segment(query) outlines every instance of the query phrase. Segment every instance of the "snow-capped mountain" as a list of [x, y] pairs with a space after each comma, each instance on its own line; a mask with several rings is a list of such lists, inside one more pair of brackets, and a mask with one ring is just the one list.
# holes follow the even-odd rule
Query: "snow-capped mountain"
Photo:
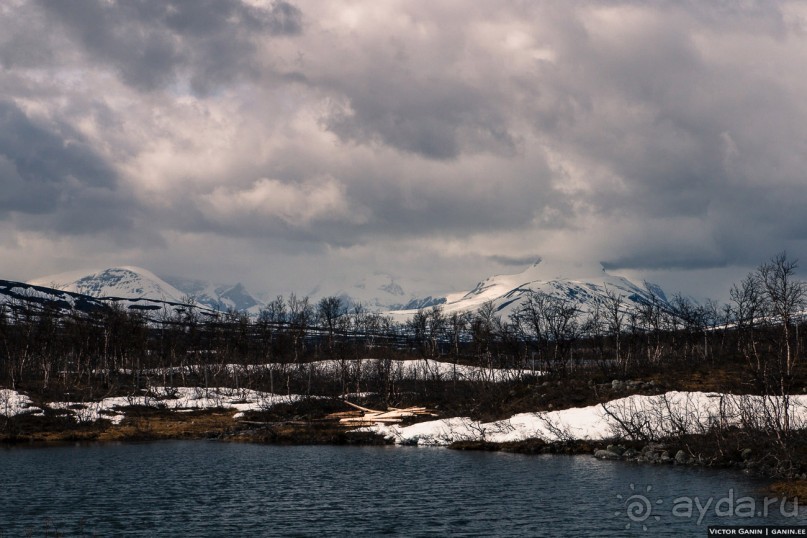
[[107, 307], [106, 303], [91, 296], [14, 281], [0, 280], [0, 304], [3, 308], [14, 309], [16, 305], [32, 304], [55, 309], [61, 311], [67, 311], [74, 310], [84, 312], [100, 311]]
[[123, 266], [97, 270], [72, 271], [38, 278], [27, 282], [32, 285], [48, 287], [98, 298], [110, 297], [132, 299], [146, 298], [154, 300], [183, 303], [185, 298], [185, 294], [146, 269], [133, 266]]
[[[99, 313], [109, 312], [111, 308], [118, 308], [131, 312], [138, 312], [153, 320], [159, 320], [165, 317], [182, 316], [189, 312], [189, 305], [181, 302], [144, 297], [134, 293], [129, 297], [107, 296], [94, 296], [73, 291], [14, 281], [0, 280], [0, 312], [29, 311], [30, 307], [36, 311], [41, 308], [68, 314], [72, 312]], [[216, 316], [216, 312], [203, 306], [197, 306], [193, 311], [203, 316]], [[105, 291], [111, 291], [107, 287]]]
[[[609, 292], [622, 296], [626, 308], [648, 302], [653, 294], [660, 302], [667, 302], [664, 293], [659, 287], [640, 286], [623, 277], [608, 274], [600, 264], [558, 264], [539, 260], [521, 273], [488, 277], [469, 291], [437, 296], [420, 297], [406, 292], [397, 279], [387, 273], [375, 273], [350, 286], [343, 286], [333, 293], [323, 293], [316, 289], [309, 294], [312, 304], [327, 296], [339, 296], [348, 309], [357, 304], [386, 313], [396, 320], [403, 321], [414, 315], [418, 310], [440, 305], [446, 314], [463, 311], [475, 311], [490, 300], [500, 315], [505, 316], [524, 303], [532, 292], [542, 292], [548, 295], [573, 299], [582, 313], [588, 311]], [[162, 279], [146, 269], [130, 266], [124, 266], [95, 271], [76, 271], [38, 278], [24, 285], [51, 288], [52, 301], [75, 301], [67, 295], [82, 295], [139, 309], [148, 310], [181, 307], [190, 302], [211, 313], [233, 309], [255, 315], [265, 304], [242, 285], [218, 285], [203, 281], [173, 277]]]
[[248, 292], [242, 284], [230, 285], [218, 285], [203, 281], [176, 277], [161, 278], [145, 268], [130, 266], [121, 266], [98, 270], [79, 270], [42, 277], [29, 281], [28, 284], [47, 287], [98, 298], [143, 299], [174, 303], [193, 303], [207, 309], [222, 311], [231, 309], [256, 313], [263, 304]]
[[552, 296], [569, 298], [576, 302], [580, 311], [585, 312], [590, 310], [596, 302], [604, 299], [607, 291], [622, 297], [626, 307], [646, 303], [651, 300], [651, 295], [666, 303], [666, 297], [661, 289], [656, 286], [645, 287], [637, 285], [623, 277], [611, 275], [605, 271], [601, 264], [549, 263], [540, 259], [524, 271], [516, 274], [492, 276], [480, 282], [471, 291], [449, 294], [442, 298], [429, 298], [431, 302], [411, 309], [401, 310], [390, 309], [387, 313], [397, 320], [404, 320], [414, 315], [418, 308], [423, 308], [440, 303], [444, 313], [450, 314], [454, 312], [475, 311], [487, 302], [491, 301], [499, 314], [506, 315], [520, 306], [527, 298], [531, 292], [541, 292]]
[[252, 313], [256, 313], [265, 304], [260, 299], [253, 295], [240, 283], [233, 285], [214, 284], [206, 281], [172, 276], [167, 276], [163, 279], [169, 283], [199, 304], [206, 306], [215, 310], [224, 311], [231, 309]]
[[358, 304], [373, 310], [392, 310], [420, 308], [424, 301], [428, 302], [432, 298], [424, 299], [418, 298], [415, 294], [407, 292], [397, 278], [387, 273], [377, 272], [363, 278], [357, 282], [339, 287], [333, 292], [324, 292], [322, 287], [317, 287], [308, 294], [312, 300], [316, 301], [324, 297], [334, 296], [342, 299], [344, 305], [349, 308]]

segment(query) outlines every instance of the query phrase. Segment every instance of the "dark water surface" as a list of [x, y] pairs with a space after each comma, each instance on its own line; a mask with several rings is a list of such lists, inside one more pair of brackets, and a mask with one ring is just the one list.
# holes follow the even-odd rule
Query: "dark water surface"
[[595, 460], [590, 456], [532, 456], [406, 447], [271, 446], [200, 441], [177, 441], [142, 444], [111, 444], [37, 449], [27, 448], [0, 448], [0, 536], [50, 535], [149, 536], [370, 536], [385, 535], [422, 536], [706, 536], [707, 525], [766, 524], [807, 525], [807, 510], [770, 501], [764, 516], [764, 484], [734, 472], [643, 465]]

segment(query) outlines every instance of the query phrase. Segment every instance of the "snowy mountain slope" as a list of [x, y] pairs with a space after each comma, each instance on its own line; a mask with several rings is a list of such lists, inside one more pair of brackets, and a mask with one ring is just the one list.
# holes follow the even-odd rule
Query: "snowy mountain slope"
[[[607, 290], [623, 297], [626, 306], [644, 303], [650, 300], [651, 294], [647, 289], [634, 283], [623, 277], [610, 275], [598, 264], [553, 264], [539, 260], [523, 272], [515, 274], [492, 276], [480, 282], [470, 291], [451, 294], [446, 296], [442, 306], [444, 313], [475, 311], [487, 302], [491, 301], [499, 314], [506, 315], [521, 306], [531, 292], [542, 292], [552, 296], [569, 298], [577, 303], [579, 309], [583, 312], [589, 311], [596, 302], [604, 298]], [[401, 322], [413, 316], [417, 309], [391, 310], [386, 313]], [[662, 302], [666, 302], [666, 297], [659, 287], [651, 287], [652, 291]]]
[[197, 304], [203, 305], [215, 310], [224, 311], [232, 309], [256, 314], [265, 303], [252, 294], [240, 282], [234, 285], [216, 284], [202, 280], [190, 279], [173, 276], [167, 276], [163, 279], [187, 296], [193, 298]]
[[230, 285], [217, 285], [204, 281], [172, 277], [165, 279], [159, 277], [147, 269], [133, 266], [121, 266], [98, 270], [79, 270], [41, 277], [28, 282], [28, 284], [47, 287], [98, 298], [137, 300], [185, 304], [192, 301], [204, 309], [223, 311], [231, 309], [256, 313], [263, 304], [248, 292], [242, 284]]
[[[53, 309], [64, 314], [74, 311], [86, 313], [102, 313], [112, 307], [118, 307], [131, 312], [141, 312], [151, 319], [158, 319], [165, 315], [173, 316], [187, 311], [188, 305], [178, 302], [155, 299], [144, 297], [116, 297], [112, 296], [96, 297], [85, 294], [15, 281], [0, 280], [0, 306], [7, 312], [31, 307]], [[208, 316], [216, 314], [203, 306], [195, 310], [200, 314]]]
[[[308, 295], [312, 304], [327, 296], [340, 296], [348, 309], [359, 303], [368, 308], [381, 311], [398, 321], [406, 321], [420, 309], [441, 305], [445, 313], [477, 310], [487, 302], [491, 301], [500, 315], [505, 316], [522, 305], [532, 292], [540, 291], [546, 294], [573, 300], [581, 312], [587, 312], [610, 291], [623, 297], [626, 308], [649, 301], [653, 293], [662, 303], [667, 301], [661, 288], [639, 286], [625, 278], [608, 274], [600, 264], [558, 264], [540, 260], [520, 273], [492, 276], [480, 282], [470, 291], [438, 296], [419, 297], [406, 291], [396, 278], [386, 273], [376, 272], [349, 286], [342, 286], [332, 293], [321, 293], [316, 289]], [[50, 291], [79, 294], [122, 304], [129, 308], [152, 310], [181, 305], [191, 299], [203, 310], [220, 311], [232, 309], [255, 315], [265, 304], [242, 285], [218, 285], [203, 281], [173, 277], [162, 279], [144, 268], [124, 266], [97, 271], [78, 271], [43, 277], [31, 281], [24, 286], [43, 286], [56, 289]], [[65, 296], [54, 300], [69, 301]]]
[[83, 312], [89, 312], [103, 310], [107, 306], [104, 302], [86, 295], [13, 281], [0, 280], [0, 305], [11, 309], [15, 305], [29, 303], [43, 307], [55, 308], [62, 311], [75, 310]]
[[81, 271], [75, 271], [42, 277], [29, 281], [29, 284], [49, 287], [99, 298], [110, 297], [130, 299], [137, 299], [146, 298], [154, 300], [178, 303], [184, 302], [185, 294], [146, 269], [132, 266], [121, 266], [101, 270]]

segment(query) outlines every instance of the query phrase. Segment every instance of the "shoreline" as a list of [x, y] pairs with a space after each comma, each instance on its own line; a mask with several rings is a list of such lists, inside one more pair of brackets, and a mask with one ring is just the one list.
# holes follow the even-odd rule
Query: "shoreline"
[[[236, 420], [230, 410], [202, 410], [180, 413], [164, 411], [129, 417], [122, 424], [94, 423], [72, 428], [65, 428], [0, 436], [0, 448], [53, 448], [66, 446], [187, 440], [214, 440], [226, 442], [292, 446], [321, 445], [344, 446], [371, 446], [398, 445], [407, 446], [377, 432], [351, 429], [327, 420], [301, 420], [293, 418], [268, 422]], [[764, 463], [764, 455], [739, 452], [739, 456], [716, 459], [702, 455], [697, 458], [687, 455], [679, 438], [649, 443], [635, 441], [589, 440], [546, 441], [538, 437], [518, 441], [498, 442], [474, 440], [453, 442], [441, 447], [449, 450], [503, 452], [531, 455], [587, 455], [601, 460], [646, 465], [668, 465], [686, 467], [699, 467], [746, 473], [766, 481], [768, 490], [788, 498], [807, 499], [807, 480], [804, 475], [786, 477], [770, 475], [771, 468]], [[704, 446], [708, 447], [706, 436], [700, 436]]]

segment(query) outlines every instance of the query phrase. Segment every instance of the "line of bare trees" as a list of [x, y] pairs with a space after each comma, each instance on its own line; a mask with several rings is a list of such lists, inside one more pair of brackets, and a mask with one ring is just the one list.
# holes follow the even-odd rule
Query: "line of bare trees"
[[[793, 391], [803, 352], [803, 316], [806, 295], [804, 283], [795, 277], [797, 264], [783, 253], [772, 258], [731, 288], [731, 301], [723, 306], [711, 300], [701, 305], [679, 294], [667, 300], [649, 286], [642, 301], [630, 301], [612, 288], [584, 310], [575, 298], [532, 292], [505, 315], [492, 303], [485, 303], [475, 312], [444, 312], [440, 305], [419, 311], [404, 324], [357, 305], [349, 308], [339, 297], [327, 297], [315, 303], [293, 294], [270, 301], [255, 317], [236, 311], [214, 314], [189, 305], [156, 313], [112, 307], [87, 312], [67, 311], [61, 306], [22, 298], [0, 305], [0, 386], [29, 386], [44, 390], [71, 390], [78, 387], [145, 386], [158, 371], [164, 385], [225, 383], [231, 385], [291, 390], [291, 385], [310, 393], [318, 373], [307, 365], [326, 358], [340, 365], [336, 379], [328, 380], [334, 390], [356, 389], [354, 362], [370, 358], [381, 360], [427, 358], [483, 368], [518, 369], [562, 378], [587, 374], [622, 378], [695, 365], [733, 362], [751, 372], [753, 393], [787, 395]], [[276, 365], [268, 369], [248, 368], [260, 364]]]

